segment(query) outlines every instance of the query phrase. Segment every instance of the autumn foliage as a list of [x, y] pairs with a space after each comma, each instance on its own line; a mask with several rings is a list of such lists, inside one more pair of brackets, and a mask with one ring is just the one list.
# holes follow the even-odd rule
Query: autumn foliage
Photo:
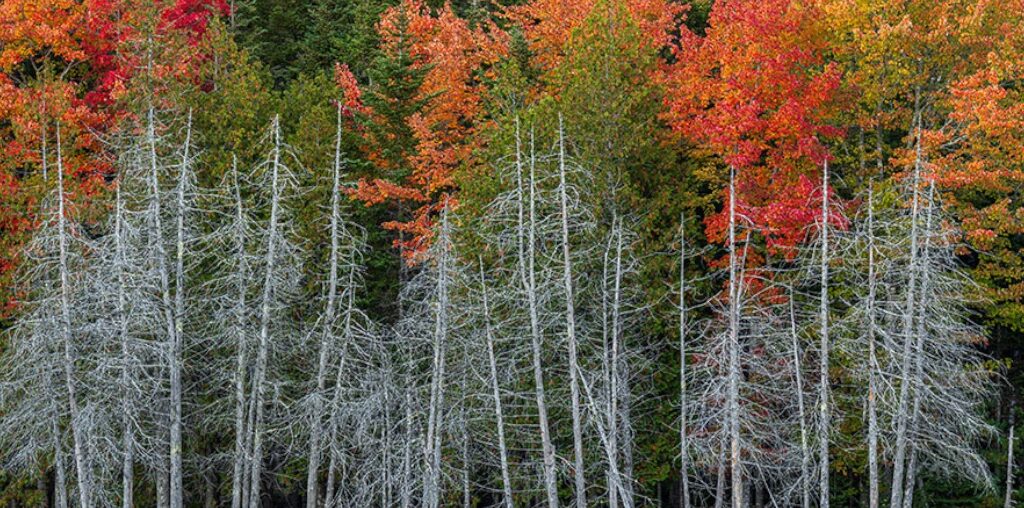
[[[424, 249], [430, 236], [434, 215], [446, 203], [454, 205], [452, 172], [460, 165], [471, 163], [474, 146], [474, 135], [482, 120], [482, 74], [507, 52], [506, 36], [489, 22], [472, 28], [467, 21], [455, 15], [449, 3], [435, 13], [420, 0], [407, 0], [385, 12], [378, 25], [382, 52], [396, 58], [399, 51], [408, 51], [414, 68], [426, 70], [414, 97], [423, 103], [422, 109], [404, 119], [415, 140], [415, 152], [406, 160], [397, 162], [408, 167], [394, 168], [396, 161], [386, 159], [376, 150], [387, 140], [367, 139], [368, 156], [383, 170], [397, 170], [404, 173], [400, 179], [368, 178], [361, 181], [351, 195], [369, 206], [391, 200], [407, 203], [414, 208], [409, 219], [401, 219], [384, 223], [385, 228], [408, 234], [396, 242], [410, 257]], [[372, 120], [374, 112], [359, 103], [360, 92], [353, 86], [354, 80], [345, 67], [339, 67], [336, 78], [344, 92], [349, 110], [361, 111]]]
[[[52, 164], [56, 125], [60, 124], [64, 140], [64, 165], [83, 197], [93, 194], [103, 186], [102, 178], [112, 172], [102, 137], [116, 128], [127, 113], [125, 99], [132, 79], [146, 66], [140, 48], [146, 44], [148, 35], [158, 33], [165, 53], [175, 56], [155, 63], [156, 71], [187, 78], [198, 55], [191, 49], [204, 34], [209, 18], [229, 13], [226, 0], [184, 0], [153, 2], [130, 0], [6, 0], [0, 4], [0, 141], [5, 155], [0, 163], [0, 195], [4, 197], [0, 215], [0, 288], [10, 288], [25, 234], [32, 228], [43, 181], [44, 147], [49, 144], [48, 164]], [[6, 292], [0, 292], [0, 299], [12, 306]]]

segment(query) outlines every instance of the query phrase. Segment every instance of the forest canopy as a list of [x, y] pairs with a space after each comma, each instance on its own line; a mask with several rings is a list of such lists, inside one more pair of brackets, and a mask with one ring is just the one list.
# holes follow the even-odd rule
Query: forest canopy
[[1016, 475], [1015, 427], [1024, 326], [1024, 0], [0, 0], [0, 505], [102, 507], [412, 506], [817, 507], [1013, 506], [1024, 494]]

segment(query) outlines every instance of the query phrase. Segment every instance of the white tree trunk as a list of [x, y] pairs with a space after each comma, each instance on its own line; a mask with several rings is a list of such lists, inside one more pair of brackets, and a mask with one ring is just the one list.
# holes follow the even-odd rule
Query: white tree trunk
[[280, 158], [281, 154], [279, 117], [275, 115], [272, 126], [274, 141], [272, 168], [271, 212], [268, 225], [264, 283], [261, 306], [260, 327], [260, 337], [257, 354], [257, 361], [253, 375], [253, 397], [254, 415], [251, 433], [253, 437], [251, 464], [249, 502], [252, 507], [259, 506], [262, 457], [263, 423], [265, 380], [270, 337], [271, 313], [271, 304], [273, 296], [273, 278], [276, 260], [278, 218], [280, 202]]
[[64, 374], [70, 413], [74, 453], [77, 475], [80, 507], [85, 508], [91, 507], [91, 477], [88, 458], [86, 454], [86, 437], [83, 431], [76, 390], [76, 356], [74, 351], [71, 312], [70, 269], [68, 265], [68, 248], [69, 236], [66, 215], [60, 126], [58, 123], [56, 132], [57, 142], [57, 166], [58, 176], [57, 181], [59, 257], [61, 294], [60, 298], [61, 326], [64, 360]]
[[633, 477], [632, 449], [629, 414], [629, 374], [625, 351], [622, 319], [623, 247], [624, 224], [613, 210], [613, 226], [616, 242], [613, 290], [612, 297], [612, 318], [611, 377], [612, 387], [611, 408], [612, 420], [615, 424], [609, 431], [609, 438], [614, 441], [610, 447], [616, 459], [620, 445], [622, 449], [623, 464], [621, 470], [617, 466], [614, 471], [617, 476], [617, 484], [622, 486], [625, 506], [630, 506], [634, 504], [632, 487]]
[[828, 291], [829, 277], [828, 210], [828, 189], [829, 181], [828, 160], [823, 164], [822, 191], [821, 230], [821, 247], [820, 320], [819, 415], [819, 426], [818, 430], [819, 446], [819, 508], [829, 508], [829, 449], [830, 433], [829, 384], [829, 300]]
[[484, 272], [482, 257], [478, 258], [480, 269], [480, 279], [484, 317], [485, 333], [487, 344], [489, 371], [495, 412], [497, 437], [498, 441], [502, 480], [503, 503], [506, 508], [513, 508], [512, 488], [509, 463], [505, 437], [503, 409], [501, 397], [494, 343], [494, 339], [491, 327], [491, 319], [488, 290]]
[[335, 378], [334, 393], [331, 403], [331, 412], [328, 420], [330, 435], [328, 440], [330, 457], [328, 468], [328, 476], [325, 491], [324, 507], [333, 507], [338, 498], [334, 485], [335, 473], [340, 466], [342, 458], [338, 449], [338, 440], [341, 399], [342, 393], [342, 383], [345, 370], [348, 343], [351, 342], [353, 313], [355, 309], [355, 266], [351, 265], [348, 276], [348, 289], [343, 330], [343, 345]]
[[555, 508], [559, 506], [555, 465], [555, 450], [551, 439], [545, 394], [542, 358], [542, 338], [540, 328], [535, 276], [536, 239], [535, 188], [535, 163], [533, 133], [531, 129], [530, 151], [529, 202], [528, 227], [524, 221], [523, 172], [521, 153], [521, 138], [519, 132], [519, 122], [517, 117], [516, 124], [516, 159], [518, 182], [518, 214], [517, 235], [519, 255], [519, 271], [521, 276], [530, 315], [532, 362], [542, 448], [545, 489], [549, 508]]
[[795, 295], [791, 294], [789, 304], [790, 330], [793, 352], [794, 370], [796, 386], [795, 390], [796, 394], [800, 429], [801, 459], [801, 480], [802, 508], [811, 508], [811, 480], [810, 463], [811, 453], [809, 444], [802, 375], [802, 364], [795, 315], [793, 299]]
[[313, 401], [314, 407], [313, 424], [310, 430], [310, 440], [308, 456], [307, 486], [306, 490], [307, 508], [317, 508], [319, 466], [321, 457], [321, 430], [323, 419], [321, 398], [326, 386], [326, 375], [332, 332], [336, 311], [336, 295], [338, 286], [339, 226], [340, 215], [341, 127], [342, 123], [341, 108], [339, 107], [337, 113], [337, 120], [331, 200], [329, 280], [326, 308], [323, 318], [323, 330], [321, 336], [316, 391]]
[[433, 358], [431, 390], [426, 444], [428, 479], [424, 483], [424, 502], [426, 506], [435, 508], [440, 504], [441, 486], [441, 448], [443, 429], [446, 354], [448, 327], [448, 275], [450, 259], [448, 230], [447, 203], [442, 212], [441, 236], [444, 243], [439, 257], [436, 261], [438, 265], [435, 293], [435, 327], [433, 337]]
[[869, 382], [867, 400], [868, 426], [869, 503], [869, 508], [878, 508], [879, 501], [878, 439], [879, 435], [877, 413], [877, 377], [879, 370], [875, 340], [875, 330], [876, 326], [875, 315], [876, 285], [874, 221], [873, 200], [873, 187], [869, 187], [867, 228], [868, 232], [868, 296], [866, 304], [868, 349], [869, 357]]
[[[54, 488], [55, 492], [55, 506], [59, 508], [68, 508], [67, 486], [66, 475], [66, 471], [63, 459], [63, 452], [55, 437], [55, 466], [55, 484]], [[56, 434], [56, 421], [54, 421], [54, 431]]]
[[[1008, 439], [1007, 464], [1007, 468], [1005, 490], [1004, 508], [1012, 508], [1014, 504], [1013, 500], [1014, 466], [1014, 427], [1011, 423]], [[1011, 413], [1013, 410], [1012, 405], [1011, 407]]]
[[235, 253], [237, 265], [236, 276], [237, 291], [234, 316], [235, 338], [237, 342], [235, 380], [235, 438], [232, 479], [232, 508], [242, 508], [245, 488], [245, 472], [249, 466], [246, 444], [246, 405], [245, 382], [248, 365], [248, 343], [245, 324], [247, 320], [247, 299], [248, 275], [245, 264], [246, 250], [245, 212], [241, 194], [237, 164], [237, 158], [233, 157], [232, 175], [235, 204]]
[[585, 376], [580, 372], [581, 384], [594, 420], [602, 446], [609, 464], [610, 471], [609, 476], [613, 483], [610, 487], [618, 491], [621, 495], [622, 503], [625, 508], [633, 508], [632, 497], [628, 495], [626, 488], [621, 481], [622, 475], [619, 470], [617, 461], [613, 460], [613, 449], [609, 437], [609, 432], [604, 426], [603, 419], [598, 412], [598, 405], [594, 399], [592, 392]]
[[121, 374], [122, 394], [122, 447], [122, 507], [132, 508], [134, 504], [134, 454], [135, 442], [132, 416], [134, 412], [131, 391], [134, 381], [132, 371], [132, 360], [128, 334], [128, 323], [126, 295], [126, 277], [127, 261], [125, 256], [124, 221], [124, 206], [122, 192], [123, 177], [117, 184], [115, 190], [115, 252], [117, 271], [117, 306], [116, 311], [123, 366]]
[[680, 439], [681, 469], [680, 476], [682, 491], [682, 508], [690, 508], [689, 475], [689, 454], [687, 424], [688, 401], [687, 384], [687, 348], [686, 341], [688, 328], [686, 302], [686, 256], [685, 215], [680, 214], [680, 250], [679, 273], [680, 278], [678, 314], [679, 318], [680, 378]]
[[[917, 434], [921, 418], [921, 397], [920, 392], [917, 388], [923, 383], [924, 369], [924, 349], [927, 332], [925, 325], [927, 302], [930, 284], [930, 270], [922, 270], [921, 281], [920, 298], [918, 302], [918, 315], [915, 342], [915, 361], [913, 379], [912, 383], [915, 389], [912, 394], [912, 414], [910, 424], [910, 435]], [[904, 508], [911, 508], [914, 494], [919, 451], [915, 439], [910, 439], [909, 463], [906, 472], [904, 503]], [[932, 233], [934, 204], [934, 180], [930, 180], [924, 232], [925, 236], [922, 247], [921, 264], [926, 267], [930, 261], [930, 237]]]
[[912, 344], [913, 325], [915, 313], [917, 275], [918, 269], [918, 232], [920, 168], [922, 163], [921, 130], [921, 114], [918, 93], [915, 97], [916, 139], [916, 151], [912, 181], [913, 191], [911, 218], [910, 259], [908, 269], [909, 282], [908, 280], [903, 320], [903, 333], [904, 345], [901, 361], [902, 379], [900, 384], [899, 399], [896, 417], [896, 443], [893, 462], [893, 471], [890, 506], [895, 508], [902, 506], [906, 456], [908, 443], [908, 414], [911, 384], [910, 373], [913, 353]]
[[732, 486], [732, 508], [743, 508], [743, 470], [741, 459], [740, 416], [739, 400], [740, 366], [739, 321], [740, 305], [739, 283], [736, 279], [738, 272], [736, 250], [736, 203], [735, 168], [730, 166], [728, 239], [729, 245], [729, 308], [728, 349], [729, 353], [727, 401], [730, 450], [729, 454]]
[[569, 240], [568, 221], [568, 209], [566, 185], [564, 136], [561, 113], [559, 116], [559, 170], [563, 263], [563, 278], [566, 307], [566, 326], [569, 362], [572, 422], [574, 451], [574, 471], [576, 506], [586, 507], [586, 491], [582, 436], [577, 348], [573, 279]]
[[182, 432], [182, 381], [183, 359], [183, 334], [182, 325], [185, 313], [184, 304], [185, 282], [184, 276], [185, 234], [184, 224], [186, 211], [186, 189], [188, 184], [189, 174], [192, 112], [188, 113], [187, 127], [178, 185], [176, 217], [176, 251], [174, 321], [175, 331], [173, 336], [170, 366], [170, 391], [171, 399], [170, 432], [170, 498], [171, 508], [181, 508], [183, 504]]
[[[170, 280], [170, 269], [168, 265], [164, 244], [162, 218], [163, 212], [160, 192], [159, 173], [158, 165], [155, 111], [152, 106], [148, 109], [147, 124], [147, 142], [149, 153], [150, 170], [149, 179], [149, 226], [151, 230], [151, 239], [154, 261], [158, 271], [161, 295], [161, 300], [168, 342], [172, 350], [176, 340], [177, 326], [171, 297]], [[158, 486], [158, 497], [161, 507], [165, 505], [168, 493], [168, 489], [164, 480], [166, 471], [160, 471], [158, 466], [156, 473], [160, 479]], [[172, 351], [166, 351], [167, 358], [165, 363], [172, 363]]]
[[402, 481], [401, 504], [401, 508], [409, 508], [412, 504], [412, 472], [411, 468], [412, 454], [412, 444], [414, 435], [413, 428], [412, 395], [408, 388], [405, 393], [405, 416], [404, 427], [406, 438], [403, 446], [402, 469]]

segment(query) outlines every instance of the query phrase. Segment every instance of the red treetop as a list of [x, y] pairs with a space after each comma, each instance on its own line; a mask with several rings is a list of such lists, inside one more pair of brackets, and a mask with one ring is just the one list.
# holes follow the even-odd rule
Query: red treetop
[[[661, 77], [667, 90], [665, 118], [677, 132], [737, 169], [737, 204], [754, 228], [766, 237], [770, 252], [795, 246], [805, 235], [805, 229], [816, 217], [813, 209], [820, 206], [820, 192], [811, 192], [820, 186], [820, 166], [829, 156], [819, 137], [839, 135], [841, 130], [827, 125], [824, 114], [839, 83], [839, 72], [831, 65], [822, 67], [821, 45], [811, 33], [817, 13], [812, 5], [796, 0], [722, 0], [713, 6], [706, 35], [701, 37], [684, 30], [674, 48], [675, 63], [666, 66]], [[707, 220], [708, 239], [722, 241], [725, 223], [720, 215]]]

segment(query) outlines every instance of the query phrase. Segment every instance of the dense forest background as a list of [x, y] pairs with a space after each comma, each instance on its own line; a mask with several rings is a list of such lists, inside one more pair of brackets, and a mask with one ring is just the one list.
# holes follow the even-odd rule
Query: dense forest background
[[[1009, 428], [1019, 416], [1020, 356], [1024, 343], [1024, 3], [1019, 0], [458, 0], [1, 0], [0, 15], [0, 343], [4, 359], [0, 390], [0, 505], [53, 506], [59, 502], [53, 445], [38, 433], [72, 419], [43, 400], [67, 398], [66, 387], [43, 390], [60, 371], [18, 343], [49, 300], [38, 294], [61, 284], [37, 279], [57, 238], [49, 209], [59, 173], [61, 197], [87, 260], [113, 232], [123, 189], [141, 227], [150, 227], [149, 183], [172, 204], [178, 188], [194, 187], [194, 234], [202, 248], [189, 263], [197, 294], [222, 283], [217, 274], [232, 243], [213, 240], [232, 224], [234, 188], [258, 224], [271, 219], [267, 160], [286, 159], [295, 194], [281, 199], [289, 211], [288, 239], [300, 253], [287, 306], [273, 321], [294, 320], [296, 357], [280, 367], [270, 392], [316, 387], [317, 347], [309, 338], [320, 323], [333, 255], [331, 218], [341, 213], [361, 247], [341, 264], [359, 264], [359, 284], [339, 292], [384, 338], [355, 363], [399, 359], [403, 337], [429, 337], [410, 315], [432, 325], [443, 303], [427, 287], [448, 276], [437, 250], [455, 244], [463, 273], [451, 275], [454, 292], [475, 292], [485, 264], [499, 322], [526, 304], [503, 299], [519, 281], [501, 262], [516, 248], [508, 239], [524, 187], [514, 162], [537, 157], [540, 212], [551, 220], [551, 245], [541, 242], [542, 277], [561, 283], [560, 238], [574, 238], [580, 308], [581, 334], [598, 338], [610, 280], [625, 281], [631, 362], [630, 486], [617, 489], [640, 505], [681, 506], [680, 416], [681, 364], [709, 365], [713, 350], [680, 355], [681, 332], [697, 341], [716, 332], [737, 280], [757, 294], [756, 328], [790, 330], [782, 293], [792, 290], [807, 362], [826, 360], [804, 372], [832, 404], [823, 472], [831, 505], [869, 506], [868, 399], [857, 321], [865, 281], [860, 274], [867, 216], [886, 224], [887, 250], [900, 250], [908, 216], [949, 252], [947, 271], [965, 276], [936, 294], [958, 305], [923, 304], [919, 319], [932, 335], [969, 336], [970, 350], [952, 370], [938, 358], [932, 372], [949, 372], [951, 399], [969, 391], [980, 402], [964, 410], [956, 400], [923, 416], [939, 427], [977, 418], [977, 435], [956, 435], [983, 464], [968, 476], [941, 450], [917, 475], [913, 506], [1001, 506], [1024, 493], [1006, 484]], [[198, 317], [170, 357], [188, 394], [183, 410], [184, 499], [167, 498], [140, 455], [135, 505], [228, 506], [232, 501], [230, 391], [234, 352], [215, 338], [223, 313], [186, 302]], [[437, 505], [498, 505], [502, 482], [490, 430], [483, 430], [477, 467], [464, 466], [457, 433], [490, 426], [487, 399], [467, 397], [484, 416], [463, 416], [444, 452], [446, 490]], [[274, 420], [279, 429], [264, 464], [264, 506], [301, 506], [307, 499], [307, 446], [308, 432]], [[529, 434], [533, 381], [523, 353], [506, 344], [498, 359], [523, 370], [504, 374], [514, 433]], [[568, 399], [581, 396], [574, 387], [552, 387], [562, 500], [576, 501]], [[560, 162], [572, 166], [574, 222], [558, 237], [558, 204]], [[148, 136], [155, 155], [191, 169], [190, 183], [175, 183], [176, 169], [147, 181], [143, 151]], [[82, 355], [81, 394], [100, 393], [107, 365]], [[513, 478], [524, 506], [546, 503], [539, 473]], [[459, 394], [488, 358], [467, 355], [450, 373]], [[593, 503], [602, 503], [617, 474], [588, 469]], [[408, 349], [430, 385], [429, 342], [410, 338]], [[771, 507], [774, 471], [743, 503]], [[894, 256], [886, 296], [898, 301], [907, 283]], [[817, 348], [822, 321], [834, 323], [832, 357]], [[587, 433], [595, 465], [609, 437], [595, 427]], [[986, 373], [983, 387], [957, 385], [957, 370]], [[695, 450], [695, 484], [717, 472]], [[512, 435], [514, 452], [541, 456], [529, 438]], [[616, 241], [628, 275], [608, 275]], [[467, 304], [451, 322], [470, 323], [485, 311]], [[822, 231], [833, 231], [840, 244], [820, 259]], [[891, 477], [892, 451], [883, 437], [882, 477]], [[64, 465], [73, 472], [71, 424], [67, 424]], [[572, 372], [547, 371], [549, 386], [563, 383]], [[738, 237], [728, 215], [738, 207], [743, 225]], [[921, 441], [944, 439], [941, 431], [920, 430]], [[94, 505], [120, 504], [120, 489]], [[239, 168], [253, 168], [252, 180], [239, 185]], [[782, 504], [799, 505], [799, 494], [786, 493]], [[554, 290], [542, 305], [555, 307], [561, 296]], [[775, 465], [770, 445], [754, 445]], [[327, 477], [326, 457], [312, 484]], [[751, 347], [753, 359], [777, 354]], [[911, 260], [903, 271], [926, 273]]]

